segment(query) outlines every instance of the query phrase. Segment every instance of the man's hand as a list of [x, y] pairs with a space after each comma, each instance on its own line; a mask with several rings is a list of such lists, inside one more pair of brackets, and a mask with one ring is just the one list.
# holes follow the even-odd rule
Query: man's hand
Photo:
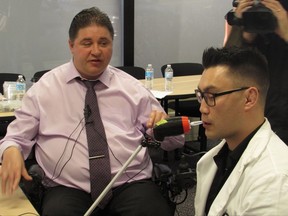
[[[243, 16], [243, 12], [244, 12], [253, 6], [254, 2], [254, 0], [240, 0], [238, 5], [236, 9], [235, 10], [235, 16], [239, 18], [242, 18]], [[254, 33], [243, 32], [242, 38], [247, 42], [245, 43], [252, 43], [256, 37], [258, 35]]]
[[287, 12], [280, 2], [277, 0], [262, 0], [263, 5], [271, 10], [276, 18], [278, 24], [276, 29], [275, 32], [277, 34], [284, 40], [287, 42], [288, 42], [288, 14]]
[[167, 118], [169, 116], [166, 113], [154, 110], [150, 113], [149, 121], [148, 119], [146, 126], [148, 127], [146, 128], [153, 128], [156, 123], [163, 119]]
[[2, 194], [7, 194], [9, 195], [13, 193], [18, 187], [22, 175], [27, 181], [32, 180], [32, 178], [28, 173], [25, 167], [25, 165], [24, 160], [20, 151], [17, 147], [12, 146], [6, 149], [3, 154], [2, 167], [0, 167], [0, 175], [2, 182], [1, 186], [2, 190]]
[[237, 7], [234, 12], [236, 17], [241, 19], [242, 17], [243, 12], [244, 12], [253, 6], [254, 2], [254, 0], [240, 0]]

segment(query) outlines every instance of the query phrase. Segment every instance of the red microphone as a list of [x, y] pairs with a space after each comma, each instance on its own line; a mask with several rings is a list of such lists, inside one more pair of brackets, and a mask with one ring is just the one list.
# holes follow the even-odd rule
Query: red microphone
[[178, 117], [173, 117], [166, 119], [160, 120], [162, 121], [157, 122], [153, 129], [154, 137], [157, 141], [163, 141], [166, 136], [174, 136], [190, 132], [191, 126], [194, 126], [202, 124], [202, 121], [200, 121], [190, 122], [189, 118], [186, 116], [176, 116]]

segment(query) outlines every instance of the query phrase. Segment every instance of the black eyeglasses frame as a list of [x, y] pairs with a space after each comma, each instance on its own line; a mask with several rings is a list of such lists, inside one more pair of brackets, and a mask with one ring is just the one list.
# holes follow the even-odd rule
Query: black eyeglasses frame
[[[195, 89], [195, 93], [198, 101], [201, 105], [201, 103], [204, 97], [204, 99], [206, 103], [209, 107], [213, 107], [217, 105], [216, 104], [215, 98], [219, 97], [220, 96], [230, 94], [234, 92], [242, 91], [247, 89], [251, 87], [240, 87], [240, 88], [229, 90], [217, 93], [203, 92], [202, 93], [199, 89]], [[211, 104], [211, 99], [209, 103], [208, 101], [208, 98], [213, 98], [213, 104]], [[207, 97], [207, 95], [208, 93], [210, 97]], [[205, 95], [206, 93], [206, 97]]]

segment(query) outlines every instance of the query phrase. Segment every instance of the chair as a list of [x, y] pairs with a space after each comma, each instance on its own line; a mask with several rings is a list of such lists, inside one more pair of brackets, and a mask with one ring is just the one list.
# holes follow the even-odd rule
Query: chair
[[34, 83], [38, 81], [43, 75], [49, 71], [51, 70], [43, 70], [41, 71], [35, 72], [35, 73], [32, 78], [31, 81], [32, 82]]
[[118, 66], [115, 68], [117, 68], [124, 71], [137, 79], [145, 79], [145, 69], [137, 66]]
[[[178, 99], [168, 102], [168, 108], [173, 109], [175, 112], [175, 116], [185, 116], [201, 118], [201, 114], [199, 110], [200, 106], [198, 102], [195, 98], [191, 98], [191, 99], [180, 100]], [[197, 75], [201, 75], [204, 69], [201, 63], [170, 63], [174, 73], [174, 76], [180, 76]], [[202, 125], [200, 125], [199, 128], [197, 141], [201, 144], [200, 145], [199, 152], [206, 151], [207, 147], [207, 139], [205, 135], [205, 131]], [[167, 66], [167, 64], [161, 67], [161, 71], [164, 78], [165, 76], [165, 70]], [[188, 149], [185, 148], [191, 149], [189, 151], [194, 148], [190, 148], [189, 144], [191, 143], [187, 142], [184, 147], [184, 151]], [[164, 158], [166, 157], [164, 154]]]

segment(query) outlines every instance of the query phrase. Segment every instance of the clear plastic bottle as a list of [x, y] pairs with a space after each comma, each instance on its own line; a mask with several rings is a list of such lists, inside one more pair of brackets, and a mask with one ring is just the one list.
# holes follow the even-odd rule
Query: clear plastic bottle
[[145, 72], [145, 87], [148, 89], [152, 89], [153, 87], [154, 71], [152, 64], [148, 64]]
[[173, 70], [171, 66], [171, 65], [168, 64], [165, 70], [165, 91], [173, 91]]
[[26, 91], [26, 83], [24, 78], [23, 75], [19, 75], [17, 80], [16, 83], [16, 88], [17, 100], [22, 100], [23, 97]]

